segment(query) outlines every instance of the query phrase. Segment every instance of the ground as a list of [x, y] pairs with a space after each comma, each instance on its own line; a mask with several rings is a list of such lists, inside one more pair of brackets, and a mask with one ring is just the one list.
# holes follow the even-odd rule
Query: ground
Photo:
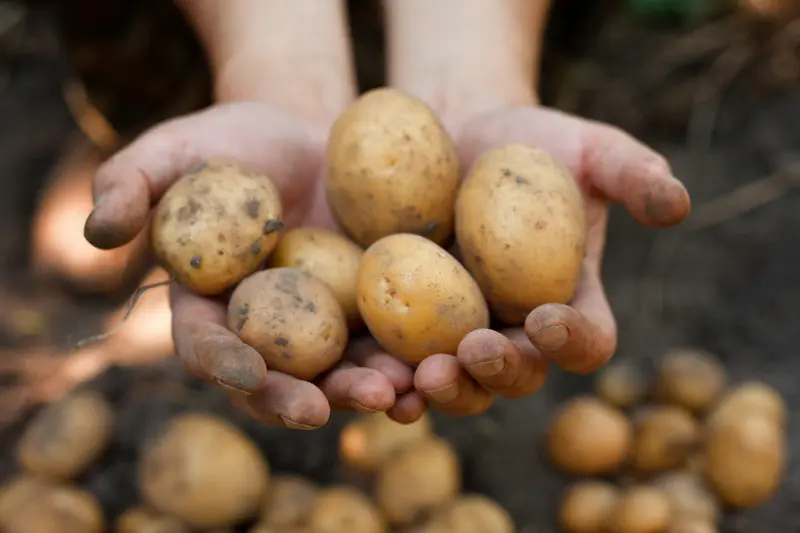
[[[748, 41], [735, 32], [647, 31], [629, 23], [610, 21], [576, 60], [574, 53], [550, 70], [549, 103], [626, 128], [665, 154], [692, 194], [695, 214], [684, 230], [657, 233], [636, 225], [622, 210], [613, 208], [603, 274], [620, 326], [620, 345], [616, 358], [651, 365], [669, 346], [697, 345], [719, 353], [734, 380], [759, 378], [779, 388], [792, 408], [799, 406], [797, 347], [800, 343], [796, 305], [800, 295], [800, 195], [791, 189], [800, 179], [796, 158], [800, 152], [800, 93], [796, 89], [797, 36], [787, 30], [781, 42], [794, 39], [782, 62], [749, 55], [758, 39]], [[36, 50], [0, 65], [0, 261], [3, 315], [33, 301], [52, 311], [52, 341], [63, 343], [69, 334], [89, 329], [98, 304], [65, 296], [56, 286], [34, 284], [26, 266], [26, 233], [37, 188], [74, 126], [61, 98], [62, 63], [51, 53], [46, 31]], [[306, 473], [326, 482], [337, 479], [335, 437], [343, 418], [336, 415], [328, 428], [306, 434], [262, 428], [229, 409], [222, 393], [191, 381], [178, 367], [110, 371], [94, 383], [118, 403], [120, 418], [113, 451], [82, 480], [112, 514], [129, 504], [135, 495], [133, 467], [140, 446], [170, 414], [190, 407], [217, 410], [237, 420], [262, 445], [275, 469]], [[555, 532], [553, 518], [559, 492], [568, 479], [554, 472], [542, 458], [542, 435], [550, 412], [558, 402], [590, 388], [592, 379], [554, 371], [544, 391], [525, 400], [500, 401], [485, 415], [463, 419], [436, 418], [438, 430], [456, 444], [463, 456], [467, 489], [489, 493], [509, 509], [524, 533]], [[789, 428], [790, 465], [780, 495], [760, 508], [727, 516], [724, 532], [763, 533], [800, 530], [800, 469], [793, 452], [800, 444], [800, 428], [791, 422]], [[13, 441], [14, 428], [5, 428], [0, 435], [4, 452]], [[12, 334], [2, 334], [0, 340], [9, 350], [21, 343]], [[5, 452], [0, 474], [7, 474], [13, 467]], [[744, 192], [725, 196], [747, 183], [758, 183]], [[702, 46], [707, 50], [693, 59], [691, 51]]]

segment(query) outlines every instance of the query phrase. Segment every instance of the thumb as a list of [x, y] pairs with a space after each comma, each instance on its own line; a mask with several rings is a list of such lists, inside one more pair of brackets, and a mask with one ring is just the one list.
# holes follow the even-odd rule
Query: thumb
[[163, 123], [147, 131], [101, 166], [93, 178], [94, 209], [85, 223], [85, 237], [93, 245], [102, 249], [116, 248], [130, 241], [144, 229], [150, 211], [173, 182], [195, 165], [212, 158], [230, 158], [256, 171], [265, 173], [271, 177], [281, 193], [284, 203], [295, 205], [303, 200], [308, 179], [319, 171], [321, 150], [311, 137], [307, 127], [289, 116], [261, 104], [253, 102], [229, 104], [215, 107]]

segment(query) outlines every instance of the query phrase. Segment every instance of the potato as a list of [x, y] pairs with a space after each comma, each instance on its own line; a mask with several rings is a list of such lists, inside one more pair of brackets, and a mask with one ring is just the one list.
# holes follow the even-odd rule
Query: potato
[[0, 488], [0, 531], [5, 531], [9, 522], [21, 507], [26, 504], [29, 500], [35, 498], [41, 493], [43, 489], [53, 485], [51, 482], [36, 477], [30, 474], [25, 473], [17, 475], [4, 483]]
[[581, 192], [569, 171], [540, 149], [519, 144], [512, 144], [488, 150], [475, 163], [462, 185], [456, 202], [455, 217], [456, 238], [465, 264], [485, 294], [493, 310], [504, 322], [514, 325], [521, 324], [532, 309], [547, 303], [567, 303], [573, 296], [581, 270], [586, 236], [586, 224]]
[[292, 268], [278, 268], [258, 272], [248, 277], [238, 285], [231, 297], [228, 307], [228, 325], [241, 339], [259, 352], [269, 368], [283, 372], [301, 379], [310, 380], [330, 368], [340, 360], [348, 342], [348, 330], [345, 315], [331, 290], [325, 283], [303, 270]]
[[631, 452], [631, 463], [636, 470], [642, 473], [651, 473], [678, 468], [684, 466], [691, 455], [698, 447], [701, 435], [699, 424], [685, 408], [670, 406], [656, 406], [637, 424], [633, 446]]
[[756, 381], [749, 381], [741, 384], [728, 390], [713, 408], [707, 419], [707, 424], [714, 424], [720, 421], [731, 417], [736, 418], [746, 411], [760, 414], [780, 427], [784, 427], [788, 418], [788, 409], [779, 392], [767, 384]]
[[337, 486], [322, 491], [315, 500], [309, 518], [310, 530], [316, 533], [386, 533], [388, 529], [385, 519], [367, 496], [352, 487], [344, 486]]
[[79, 475], [104, 452], [110, 440], [113, 429], [114, 419], [113, 409], [104, 397], [92, 391], [73, 392], [59, 401], [44, 407], [29, 424], [18, 442], [17, 451], [17, 459], [22, 468], [33, 474], [46, 478], [57, 480], [67, 480]]
[[461, 467], [455, 451], [447, 441], [437, 437], [432, 437], [403, 451], [384, 466], [378, 473], [376, 483], [376, 500], [381, 510], [392, 525], [404, 527], [423, 521], [455, 500], [461, 488]]
[[395, 89], [381, 88], [364, 93], [336, 120], [331, 129], [326, 156], [325, 186], [328, 200], [334, 215], [343, 229], [357, 242], [365, 247], [386, 236], [397, 233], [412, 233], [422, 235], [443, 246], [452, 234], [454, 205], [460, 179], [457, 157], [450, 138], [431, 109], [418, 99]]
[[23, 533], [27, 532], [44, 533], [100, 533], [105, 530], [104, 519], [101, 508], [94, 496], [87, 492], [71, 486], [52, 483], [43, 483], [35, 487], [29, 486], [27, 490], [32, 490], [24, 497], [20, 497], [14, 509], [0, 525], [1, 530], [10, 533]]
[[411, 424], [400, 424], [387, 417], [383, 412], [372, 415], [367, 415], [357, 418], [344, 427], [340, 435], [340, 455], [344, 463], [357, 470], [364, 472], [373, 472], [377, 470], [398, 453], [432, 436], [432, 426], [429, 418], [426, 414]]
[[269, 259], [268, 265], [272, 268], [290, 267], [303, 269], [324, 282], [329, 286], [346, 316], [350, 329], [357, 329], [362, 323], [357, 304], [356, 293], [358, 270], [363, 253], [363, 249], [343, 236], [325, 229], [307, 227], [290, 230], [281, 238]]
[[704, 412], [719, 396], [723, 392], [727, 379], [725, 368], [716, 356], [704, 350], [683, 348], [668, 352], [660, 363], [656, 388], [656, 395], [661, 401], [678, 405], [696, 413]]
[[188, 413], [173, 418], [147, 449], [140, 463], [138, 475], [141, 491], [148, 504], [156, 510], [175, 517], [193, 528], [209, 528], [231, 525], [255, 516], [265, 498], [270, 476], [268, 465], [253, 442], [236, 427], [223, 420], [206, 413]]
[[305, 526], [309, 515], [319, 491], [318, 487], [308, 480], [295, 475], [284, 475], [274, 477], [271, 482], [271, 487], [262, 510], [261, 521], [264, 525], [281, 529], [293, 527]]
[[603, 400], [610, 404], [620, 408], [628, 408], [639, 404], [645, 397], [648, 391], [648, 383], [642, 372], [631, 364], [625, 363], [614, 363], [600, 370], [595, 380], [595, 393]]
[[714, 523], [719, 518], [720, 512], [719, 504], [715, 496], [707, 486], [704, 479], [697, 474], [687, 471], [675, 471], [662, 474], [653, 480], [653, 485], [662, 491], [669, 501], [672, 516], [687, 519], [707, 521]]
[[486, 496], [474, 494], [468, 494], [460, 497], [442, 512], [421, 528], [423, 533], [516, 533], [515, 525], [509, 514], [496, 502]]
[[248, 530], [248, 533], [315, 533], [311, 530], [304, 526], [289, 526], [280, 528], [276, 526], [271, 526], [264, 523], [257, 523]]
[[175, 518], [167, 516], [161, 515], [143, 507], [133, 507], [123, 512], [118, 518], [116, 522], [116, 533], [191, 533], [188, 527]]
[[661, 491], [655, 488], [644, 486], [630, 488], [623, 493], [610, 513], [607, 524], [607, 533], [661, 533], [668, 525], [670, 518], [670, 512], [669, 501]]
[[664, 533], [717, 533], [718, 531], [715, 522], [695, 519], [678, 519], [672, 521], [667, 528]]
[[762, 416], [758, 413], [743, 411], [738, 417], [721, 420], [716, 424], [709, 426], [706, 447], [707, 475], [711, 486], [724, 503], [732, 507], [747, 508], [756, 506], [765, 501], [778, 490], [786, 463], [786, 448], [782, 429], [771, 420]]
[[416, 365], [430, 355], [438, 353], [455, 354], [460, 341], [471, 331], [489, 327], [489, 314], [486, 302], [478, 286], [468, 272], [454, 257], [434, 243], [420, 236], [409, 234], [395, 234], [377, 241], [365, 251], [358, 273], [357, 293], [359, 310], [371, 334], [388, 352]]
[[618, 469], [627, 456], [630, 449], [633, 435], [632, 424], [623, 412], [593, 397], [586, 396], [574, 398], [561, 407], [549, 424], [547, 436], [547, 445], [550, 458], [557, 467], [569, 473], [590, 476], [610, 473]]
[[175, 279], [199, 295], [218, 295], [231, 288], [262, 265], [276, 244], [283, 225], [281, 200], [277, 189], [268, 176], [254, 173], [234, 163], [216, 160], [198, 165], [173, 184], [161, 198], [152, 217], [151, 239], [158, 261]]
[[583, 480], [575, 483], [568, 489], [563, 498], [558, 513], [558, 520], [565, 533], [604, 533], [606, 523], [611, 512], [619, 498], [619, 489], [608, 482], [592, 480]]

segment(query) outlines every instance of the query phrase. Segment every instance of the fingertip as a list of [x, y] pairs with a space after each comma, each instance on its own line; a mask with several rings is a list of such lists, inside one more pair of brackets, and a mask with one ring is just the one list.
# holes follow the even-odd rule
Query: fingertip
[[320, 389], [310, 382], [300, 380], [278, 372], [269, 372], [264, 389], [247, 397], [246, 401], [256, 418], [267, 423], [276, 423], [290, 429], [305, 430], [315, 429], [325, 425], [330, 417], [331, 410], [327, 399]]
[[124, 184], [115, 184], [98, 196], [93, 208], [84, 225], [84, 236], [89, 243], [98, 248], [106, 250], [119, 247], [131, 241], [145, 228], [150, 209], [150, 199], [146, 184], [135, 181], [130, 181]]
[[416, 391], [412, 391], [398, 397], [393, 406], [386, 411], [387, 416], [393, 420], [401, 424], [410, 424], [419, 420], [426, 411], [426, 405], [424, 400], [420, 394]]
[[457, 392], [457, 387], [454, 387], [459, 377], [460, 367], [458, 361], [454, 356], [443, 354], [435, 354], [428, 357], [419, 364], [413, 378], [415, 389], [422, 391], [433, 398], [438, 402], [445, 403], [452, 400]]
[[643, 194], [640, 213], [633, 213], [636, 218], [647, 225], [655, 228], [675, 226], [688, 217], [691, 209], [691, 202], [689, 194], [684, 185], [676, 178], [671, 175], [653, 180], [657, 185], [650, 188]]
[[526, 318], [524, 327], [527, 337], [536, 348], [546, 353], [551, 353], [558, 350], [568, 342], [571, 334], [570, 326], [581, 317], [572, 307], [562, 304], [545, 304], [533, 310]]
[[216, 335], [205, 338], [197, 343], [195, 351], [199, 365], [209, 377], [221, 385], [245, 393], [252, 393], [263, 389], [266, 383], [267, 367], [262, 357], [251, 347], [237, 339], [227, 335]]
[[456, 356], [463, 367], [484, 369], [495, 374], [501, 372], [504, 366], [503, 360], [508, 348], [509, 340], [499, 332], [488, 329], [479, 329], [471, 332], [464, 337], [458, 347]]

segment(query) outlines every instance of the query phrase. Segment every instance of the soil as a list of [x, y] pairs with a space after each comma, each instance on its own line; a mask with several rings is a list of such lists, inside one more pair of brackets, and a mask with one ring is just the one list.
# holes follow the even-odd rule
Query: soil
[[[695, 214], [684, 230], [657, 232], [636, 225], [621, 209], [613, 208], [603, 274], [621, 328], [617, 360], [635, 360], [648, 367], [671, 345], [696, 345], [719, 353], [734, 380], [761, 379], [779, 388], [794, 412], [800, 404], [797, 376], [796, 346], [800, 345], [796, 302], [800, 300], [800, 193], [794, 191], [800, 147], [800, 93], [797, 89], [797, 47], [792, 33], [780, 49], [734, 23], [709, 37], [695, 29], [653, 28], [618, 17], [602, 19], [593, 14], [594, 25], [577, 32], [557, 17], [549, 38], [544, 93], [549, 104], [628, 129], [666, 155], [692, 194]], [[17, 39], [11, 52], [0, 33], [0, 256], [1, 316], [31, 306], [44, 313], [52, 327], [47, 335], [26, 339], [0, 321], [0, 346], [6, 348], [65, 342], [67, 336], [93, 329], [98, 310], [109, 305], [72, 296], [32, 278], [27, 269], [27, 237], [30, 215], [42, 178], [76, 128], [60, 93], [65, 67], [46, 19], [30, 18], [24, 39]], [[276, 470], [298, 472], [327, 483], [339, 479], [335, 439], [345, 417], [336, 415], [328, 427], [309, 433], [263, 428], [229, 407], [223, 392], [196, 382], [173, 363], [158, 368], [112, 369], [88, 385], [104, 391], [118, 406], [119, 421], [112, 450], [79, 481], [97, 495], [111, 517], [136, 499], [135, 462], [144, 444], [172, 414], [188, 409], [208, 409], [236, 421], [261, 445]], [[463, 456], [467, 489], [492, 495], [511, 512], [523, 533], [555, 532], [553, 518], [558, 496], [569, 479], [553, 471], [542, 457], [542, 436], [552, 409], [567, 397], [590, 390], [591, 379], [554, 371], [544, 391], [527, 399], [497, 402], [487, 414], [463, 419], [436, 418], [438, 431], [454, 442]], [[759, 508], [727, 515], [722, 531], [749, 533], [800, 532], [800, 468], [793, 452], [800, 447], [800, 429], [793, 419], [789, 426], [790, 465], [780, 494]], [[368, 28], [357, 42], [363, 86], [380, 85], [379, 33]], [[14, 470], [10, 449], [17, 431], [13, 426], [0, 432], [0, 478]], [[777, 173], [773, 181], [722, 204], [717, 199], [746, 184]], [[352, 20], [367, 19], [375, 14], [359, 10]], [[565, 2], [564, 12], [576, 17], [574, 3]], [[760, 194], [771, 202], [755, 206], [752, 199]], [[365, 3], [353, 2], [355, 9], [369, 10]], [[728, 51], [727, 64], [716, 59]], [[708, 97], [697, 101], [698, 90]], [[706, 53], [693, 53], [702, 45]]]

